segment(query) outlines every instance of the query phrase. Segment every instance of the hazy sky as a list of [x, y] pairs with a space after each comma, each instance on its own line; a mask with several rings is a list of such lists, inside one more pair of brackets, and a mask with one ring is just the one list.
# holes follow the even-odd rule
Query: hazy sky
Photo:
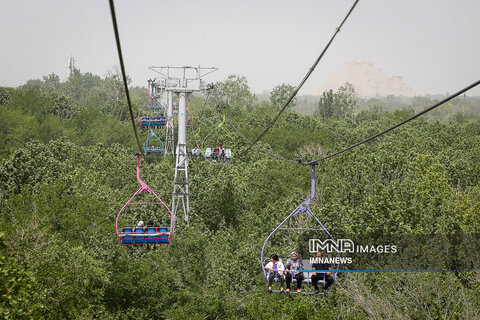
[[[298, 84], [319, 54], [354, 1], [350, 0], [272, 1], [252, 0], [232, 1], [169, 1], [115, 0], [125, 65], [134, 85], [145, 85], [147, 80], [156, 76], [148, 67], [152, 65], [188, 65], [217, 66], [219, 70], [206, 79], [210, 81], [220, 81], [230, 74], [245, 75], [253, 92], [268, 90], [281, 83]], [[369, 61], [389, 75], [403, 76], [405, 81], [420, 94], [454, 92], [480, 79], [480, 0], [361, 0], [300, 94], [306, 94], [316, 89], [346, 62], [356, 58]], [[109, 8], [108, 0], [29, 0], [0, 0], [0, 22], [1, 38], [0, 61], [0, 86], [18, 86], [30, 79], [39, 78], [53, 72], [66, 79], [69, 56], [74, 56], [79, 70], [104, 76], [107, 69], [119, 64]], [[480, 96], [480, 87], [469, 93]]]

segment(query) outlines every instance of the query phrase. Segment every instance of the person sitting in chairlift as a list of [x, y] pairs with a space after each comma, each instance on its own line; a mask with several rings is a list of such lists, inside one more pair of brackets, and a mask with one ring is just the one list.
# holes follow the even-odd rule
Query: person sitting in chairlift
[[280, 262], [278, 257], [276, 254], [272, 254], [270, 258], [270, 262], [265, 266], [265, 271], [266, 269], [269, 273], [268, 278], [268, 293], [272, 293], [272, 284], [275, 278], [277, 278], [280, 283], [280, 293], [284, 293], [283, 288], [284, 290], [284, 283], [285, 279], [284, 272], [284, 266], [282, 262]]
[[[136, 228], [134, 229], [136, 234], [140, 233], [144, 233], [145, 232], [144, 223], [141, 219], [137, 224]], [[143, 244], [140, 244], [140, 247], [143, 247]]]
[[217, 146], [216, 151], [216, 157], [217, 161], [220, 161], [220, 146]]
[[[156, 233], [158, 232], [158, 228], [154, 227], [154, 222], [151, 220], [150, 219], [147, 223], [147, 232], [149, 232], [149, 228], [154, 228], [154, 232]], [[147, 249], [149, 249], [149, 244], [147, 244]], [[153, 244], [153, 249], [155, 249], [155, 244]]]
[[192, 154], [194, 156], [199, 156], [201, 155], [200, 150], [197, 145], [194, 149], [193, 147]]
[[213, 151], [212, 157], [213, 161], [216, 161], [218, 157], [218, 151], [219, 153], [218, 145], [215, 145], [215, 147]]
[[147, 227], [154, 227], [154, 222], [151, 220], [150, 219], [147, 223]]
[[[318, 281], [321, 280], [325, 280], [325, 284], [322, 291], [326, 292], [329, 287], [333, 284], [334, 280], [334, 279], [331, 274], [331, 272], [318, 272], [320, 273], [313, 272], [311, 277], [312, 283], [313, 287], [314, 285], [315, 293], [318, 294], [319, 292]], [[316, 258], [317, 262], [312, 264], [312, 269], [315, 270], [332, 270], [330, 264], [321, 262], [322, 257], [322, 253], [323, 252], [319, 251], [316, 254]]]
[[218, 148], [218, 161], [220, 162], [222, 159], [222, 145], [220, 144]]
[[219, 149], [219, 161], [225, 162], [225, 149], [224, 149], [222, 144], [220, 144]]
[[291, 254], [291, 258], [287, 261], [287, 265], [285, 266], [286, 276], [286, 292], [290, 292], [290, 287], [292, 280], [292, 278], [296, 278], [297, 286], [296, 290], [299, 294], [301, 291], [302, 281], [304, 280], [304, 276], [302, 272], [298, 271], [304, 269], [302, 260], [297, 258], [297, 256], [296, 252], [292, 252]]

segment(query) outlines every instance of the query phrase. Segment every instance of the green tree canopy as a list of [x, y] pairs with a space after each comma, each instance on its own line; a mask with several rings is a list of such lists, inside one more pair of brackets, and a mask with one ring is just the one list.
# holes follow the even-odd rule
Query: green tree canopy
[[[280, 84], [282, 85], [277, 85], [270, 93], [270, 100], [273, 106], [278, 110], [280, 110], [284, 105], [293, 92], [294, 92], [295, 88], [294, 86], [286, 84]], [[293, 109], [295, 107], [296, 103], [296, 98], [294, 98], [289, 104], [287, 108], [289, 110]]]
[[315, 115], [325, 120], [328, 119], [334, 119], [338, 120], [352, 118], [358, 114], [359, 108], [359, 98], [355, 91], [354, 87], [348, 82], [342, 86], [334, 93], [333, 90], [325, 91], [320, 99]]

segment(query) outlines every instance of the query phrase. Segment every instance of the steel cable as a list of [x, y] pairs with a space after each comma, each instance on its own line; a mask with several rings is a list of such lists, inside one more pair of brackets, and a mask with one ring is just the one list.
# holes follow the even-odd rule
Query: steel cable
[[[326, 52], [336, 36], [340, 31], [343, 25], [346, 21], [352, 12], [359, 1], [360, 0], [356, 0], [355, 2], [335, 32], [326, 46], [318, 57], [305, 76], [296, 88], [289, 97], [283, 107], [272, 121], [264, 130], [255, 140], [252, 145], [257, 143], [268, 131], [275, 123], [290, 103], [307, 80]], [[238, 155], [239, 158], [244, 154], [250, 150], [251, 146], [245, 150]]]
[[114, 5], [114, 0], [109, 0], [113, 26], [116, 40], [117, 49], [119, 57], [121, 70], [123, 79], [124, 87], [126, 95], [131, 121], [134, 133], [140, 153], [142, 154], [142, 146], [140, 142], [135, 124], [135, 118], [134, 118], [132, 106], [130, 98], [125, 69], [123, 59], [118, 29]]
[[225, 112], [223, 112], [227, 120], [232, 127], [239, 135], [253, 146], [263, 152], [280, 160], [286, 161], [291, 163], [303, 165], [315, 165], [319, 162], [340, 154], [366, 143], [403, 125], [410, 121], [415, 119], [424, 114], [431, 111], [445, 103], [473, 88], [480, 84], [480, 80], [479, 80], [453, 94], [449, 96], [437, 103], [425, 109], [409, 118], [402, 121], [372, 136], [354, 144], [346, 148], [316, 160], [306, 162], [296, 161], [290, 160], [272, 153], [260, 147], [251, 141], [242, 134], [229, 119]]

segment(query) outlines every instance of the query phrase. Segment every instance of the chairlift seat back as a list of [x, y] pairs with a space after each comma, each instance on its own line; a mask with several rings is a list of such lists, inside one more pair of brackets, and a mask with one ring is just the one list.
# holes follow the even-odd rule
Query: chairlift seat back
[[135, 228], [135, 234], [134, 243], [137, 244], [145, 244], [145, 241], [144, 232], [143, 228]]
[[[167, 238], [170, 238], [166, 235], [162, 235], [158, 238], [161, 238], [157, 241], [160, 243], [169, 243], [170, 240]], [[168, 231], [167, 228], [159, 228], [159, 232], [166, 232]]]
[[157, 228], [153, 227], [147, 227], [146, 234], [147, 232], [146, 242], [149, 243], [156, 243], [157, 241], [157, 239], [156, 235], [148, 235], [149, 233], [152, 234], [157, 233]]
[[131, 235], [127, 235], [131, 233], [132, 233], [132, 228], [123, 228], [122, 234], [126, 235], [120, 241], [124, 244], [131, 244], [133, 243], [133, 239]]

